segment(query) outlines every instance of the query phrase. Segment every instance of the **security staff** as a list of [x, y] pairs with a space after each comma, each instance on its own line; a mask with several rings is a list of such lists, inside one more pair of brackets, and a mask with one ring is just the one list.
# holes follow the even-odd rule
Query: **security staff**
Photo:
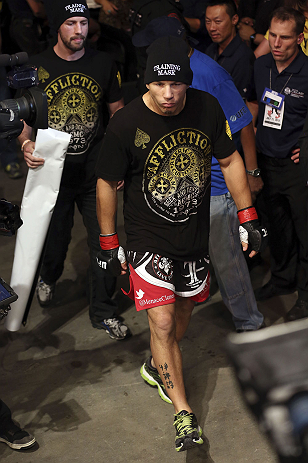
[[247, 90], [253, 73], [254, 55], [251, 49], [245, 44], [237, 33], [237, 24], [239, 19], [236, 6], [233, 0], [211, 0], [207, 6], [205, 16], [205, 21], [207, 30], [213, 42], [204, 52], [213, 59], [227, 71], [232, 77], [235, 85], [242, 97], [246, 99]]
[[254, 78], [258, 105], [257, 149], [260, 153], [258, 163], [261, 169], [264, 186], [263, 192], [268, 213], [271, 259], [271, 277], [268, 283], [255, 292], [257, 300], [264, 300], [277, 295], [286, 294], [298, 290], [298, 299], [295, 305], [288, 313], [286, 318], [289, 321], [308, 316], [308, 242], [307, 211], [308, 191], [303, 180], [298, 157], [299, 152], [298, 139], [302, 131], [308, 107], [308, 60], [299, 47], [304, 37], [303, 32], [305, 20], [303, 15], [294, 9], [282, 7], [273, 12], [270, 24], [269, 35], [270, 54], [261, 57], [255, 62]]

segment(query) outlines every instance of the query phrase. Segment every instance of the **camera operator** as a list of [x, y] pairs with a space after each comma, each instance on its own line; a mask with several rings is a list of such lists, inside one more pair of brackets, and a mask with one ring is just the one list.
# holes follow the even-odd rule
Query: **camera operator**
[[[27, 449], [33, 446], [36, 441], [35, 437], [17, 425], [12, 419], [11, 409], [0, 399], [0, 441], [6, 444], [14, 450]], [[19, 207], [3, 199], [0, 199], [0, 235], [10, 236], [14, 234], [17, 229], [23, 224], [19, 214]], [[6, 142], [6, 138], [15, 138], [23, 131], [24, 123], [9, 109], [4, 109], [1, 105], [0, 118], [0, 142]], [[17, 296], [10, 287], [4, 283], [0, 277], [0, 320], [5, 317], [10, 309], [10, 306], [6, 304], [6, 300], [16, 300]], [[15, 297], [6, 299], [7, 295], [15, 294]], [[5, 68], [0, 67], [0, 71]]]
[[[12, 420], [11, 411], [7, 405], [0, 399], [0, 442], [6, 443], [10, 447], [15, 450], [26, 449], [32, 447], [36, 441], [34, 437], [26, 431], [22, 429]], [[0, 202], [0, 235], [12, 236], [22, 224], [22, 220], [20, 218], [18, 206], [14, 206], [3, 198]], [[6, 316], [10, 308], [9, 304], [17, 299], [17, 296], [11, 288], [0, 278], [0, 320]], [[0, 133], [7, 133], [10, 115], [5, 113], [0, 113]], [[17, 119], [13, 125], [13, 128], [17, 133], [21, 131], [23, 127], [23, 123]]]

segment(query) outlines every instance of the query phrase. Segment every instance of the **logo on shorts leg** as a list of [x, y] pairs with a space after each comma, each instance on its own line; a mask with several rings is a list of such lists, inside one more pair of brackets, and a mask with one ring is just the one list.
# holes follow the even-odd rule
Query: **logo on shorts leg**
[[165, 305], [166, 303], [166, 301], [171, 301], [170, 304], [173, 300], [175, 295], [171, 294], [167, 294], [169, 295], [162, 295], [161, 297], [152, 299], [142, 299], [138, 302], [140, 307], [150, 306], [149, 305], [156, 307], [154, 306]]
[[171, 281], [173, 276], [173, 272], [172, 261], [169, 259], [158, 254], [154, 254], [152, 262], [152, 267], [155, 274], [158, 278], [162, 280], [167, 282]]
[[[185, 285], [193, 289], [198, 288], [198, 287], [202, 282], [203, 281], [199, 279], [197, 275], [197, 272], [204, 270], [204, 266], [197, 268], [196, 262], [194, 261], [192, 262], [187, 262], [183, 263], [185, 268], [188, 264], [188, 269], [189, 273], [183, 276], [187, 277], [190, 281]], [[201, 262], [201, 260], [198, 261]]]
[[144, 292], [142, 289], [138, 289], [140, 290], [136, 291], [136, 299], [140, 300], [141, 299], [142, 299], [145, 293]]

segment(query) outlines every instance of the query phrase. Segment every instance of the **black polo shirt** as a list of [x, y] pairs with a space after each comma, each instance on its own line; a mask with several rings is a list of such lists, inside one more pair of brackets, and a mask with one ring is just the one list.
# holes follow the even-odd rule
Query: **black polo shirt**
[[[306, 116], [308, 107], [308, 58], [300, 49], [299, 53], [289, 66], [279, 74], [274, 59], [270, 53], [256, 60], [254, 68], [254, 82], [256, 93], [256, 97], [259, 104], [257, 132], [256, 139], [258, 151], [270, 157], [285, 158], [291, 155], [291, 151], [297, 145], [298, 139], [301, 134]], [[281, 130], [263, 126], [264, 113], [266, 108], [265, 104], [260, 103], [265, 87], [270, 88], [270, 69], [271, 71], [271, 89], [276, 91], [285, 95], [285, 103], [283, 121]]]
[[213, 59], [225, 69], [232, 76], [235, 86], [243, 98], [246, 98], [247, 89], [251, 81], [253, 70], [253, 66], [255, 59], [254, 54], [250, 48], [242, 41], [238, 34], [237, 34], [225, 49], [219, 56], [218, 52], [219, 44], [213, 43], [206, 49], [205, 53]]

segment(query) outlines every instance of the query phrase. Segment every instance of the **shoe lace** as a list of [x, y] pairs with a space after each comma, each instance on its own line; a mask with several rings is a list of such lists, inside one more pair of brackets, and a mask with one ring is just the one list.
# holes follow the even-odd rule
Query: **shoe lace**
[[105, 319], [104, 322], [113, 330], [120, 335], [123, 335], [123, 333], [121, 329], [122, 325], [122, 324], [117, 318], [113, 318], [111, 319]]
[[39, 288], [43, 291], [48, 295], [52, 292], [52, 288], [53, 289], [51, 285], [49, 285], [42, 281], [42, 282], [39, 283]]
[[192, 432], [194, 429], [192, 426], [192, 421], [193, 417], [192, 413], [187, 415], [178, 417], [176, 414], [177, 418], [173, 424], [176, 426], [178, 437], [182, 437]]
[[109, 326], [113, 328], [116, 328], [119, 323], [119, 322], [116, 318], [112, 318], [110, 319], [105, 319], [104, 322]]

